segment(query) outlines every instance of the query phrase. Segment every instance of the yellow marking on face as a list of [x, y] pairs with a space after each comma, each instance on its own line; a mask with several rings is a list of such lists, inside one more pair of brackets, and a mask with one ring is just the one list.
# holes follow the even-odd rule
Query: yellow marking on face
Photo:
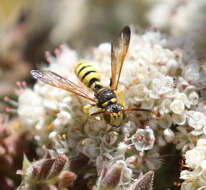
[[123, 121], [123, 113], [121, 112], [117, 112], [119, 113], [112, 113], [110, 119], [110, 124], [113, 125], [120, 125]]

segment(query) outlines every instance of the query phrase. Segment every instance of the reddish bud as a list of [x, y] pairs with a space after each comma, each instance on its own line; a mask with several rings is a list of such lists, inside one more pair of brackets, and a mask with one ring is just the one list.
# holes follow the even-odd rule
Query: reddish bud
[[64, 187], [69, 187], [73, 182], [76, 178], [76, 175], [73, 173], [69, 171], [62, 171], [60, 175], [59, 174], [58, 182], [58, 186], [59, 188]]
[[65, 165], [67, 161], [68, 160], [66, 156], [59, 156], [55, 158], [55, 161], [53, 166], [52, 171], [49, 176], [51, 178], [56, 176], [61, 172]]
[[137, 181], [132, 184], [127, 190], [150, 190], [152, 189], [152, 185], [153, 181], [154, 173], [153, 171], [150, 171], [145, 174], [140, 176], [137, 180]]
[[117, 166], [113, 168], [109, 171], [107, 173], [103, 180], [104, 184], [107, 188], [116, 188], [120, 181], [122, 171], [122, 167], [121, 166]]
[[38, 177], [39, 180], [46, 179], [50, 173], [52, 167], [55, 161], [55, 159], [46, 159], [48, 160], [44, 160], [41, 165], [40, 170]]

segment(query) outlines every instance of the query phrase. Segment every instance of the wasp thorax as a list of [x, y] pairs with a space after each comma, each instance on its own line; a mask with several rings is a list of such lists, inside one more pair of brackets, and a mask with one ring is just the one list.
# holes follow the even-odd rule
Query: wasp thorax
[[110, 89], [108, 88], [103, 87], [103, 88], [98, 91], [95, 95], [99, 102], [98, 101], [98, 106], [102, 107], [106, 107], [110, 104], [116, 103], [117, 101], [115, 93]]
[[123, 106], [117, 103], [109, 105], [105, 108], [105, 113], [103, 115], [106, 122], [112, 125], [117, 126], [118, 126], [125, 121], [127, 117], [125, 113], [123, 111]]

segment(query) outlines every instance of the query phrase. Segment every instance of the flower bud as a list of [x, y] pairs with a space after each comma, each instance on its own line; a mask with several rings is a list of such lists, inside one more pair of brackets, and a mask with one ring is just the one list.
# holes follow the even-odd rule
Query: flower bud
[[103, 183], [106, 188], [116, 188], [118, 185], [120, 181], [121, 175], [123, 168], [120, 166], [116, 166], [114, 167], [106, 173], [105, 177], [103, 179]]
[[69, 171], [62, 171], [58, 178], [58, 186], [59, 188], [63, 187], [67, 187], [71, 185], [76, 178], [76, 175], [73, 173]]
[[150, 190], [152, 189], [152, 185], [154, 173], [153, 171], [150, 171], [145, 174], [140, 176], [137, 180], [137, 181], [132, 184], [127, 190]]

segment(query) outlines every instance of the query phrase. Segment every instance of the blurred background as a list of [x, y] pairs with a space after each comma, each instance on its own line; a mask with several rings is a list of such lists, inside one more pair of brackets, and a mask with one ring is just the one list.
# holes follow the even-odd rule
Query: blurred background
[[110, 41], [125, 25], [136, 25], [142, 30], [149, 26], [145, 15], [151, 5], [151, 1], [140, 0], [136, 1], [132, 0], [127, 1], [123, 0], [118, 1], [114, 0], [106, 0], [102, 1], [90, 0], [59, 0], [43, 0], [45, 1], [37, 0], [20, 0], [16, 1], [12, 0], [1, 0], [0, 3], [0, 60], [0, 97], [7, 95], [12, 95], [17, 80], [29, 80], [29, 70], [36, 67], [39, 67], [42, 62], [44, 62], [44, 52], [48, 50], [54, 53], [54, 49], [64, 42], [72, 48], [76, 49], [81, 56], [91, 48], [102, 42]]
[[[200, 57], [204, 54], [206, 45], [205, 40], [202, 40], [206, 31], [206, 2], [200, 0], [196, 1], [192, 0], [123, 0], [103, 0], [101, 1], [93, 0], [0, 0], [0, 97], [0, 112], [4, 112], [6, 106], [3, 100], [6, 95], [15, 99], [16, 82], [24, 80], [31, 86], [33, 82], [29, 73], [31, 69], [39, 68], [42, 63], [47, 64], [44, 55], [46, 51], [54, 52], [55, 48], [59, 47], [60, 44], [64, 43], [75, 49], [82, 58], [91, 48], [103, 42], [109, 41], [120, 32], [125, 25], [133, 25], [140, 34], [155, 27], [166, 34], [182, 38], [187, 35], [192, 39], [197, 52]], [[174, 176], [178, 177], [178, 171], [168, 170], [168, 164], [166, 169], [163, 163], [163, 168], [155, 174], [161, 176], [156, 178], [155, 189], [164, 189], [170, 186], [172, 190], [178, 187], [172, 186], [176, 179], [169, 177]], [[15, 180], [18, 185], [19, 179], [15, 174], [18, 165], [9, 170], [3, 170], [0, 164], [0, 175], [4, 174]], [[171, 166], [178, 166], [178, 161], [181, 159], [171, 145], [171, 155], [166, 159], [171, 162]], [[165, 176], [165, 171], [169, 176]]]

